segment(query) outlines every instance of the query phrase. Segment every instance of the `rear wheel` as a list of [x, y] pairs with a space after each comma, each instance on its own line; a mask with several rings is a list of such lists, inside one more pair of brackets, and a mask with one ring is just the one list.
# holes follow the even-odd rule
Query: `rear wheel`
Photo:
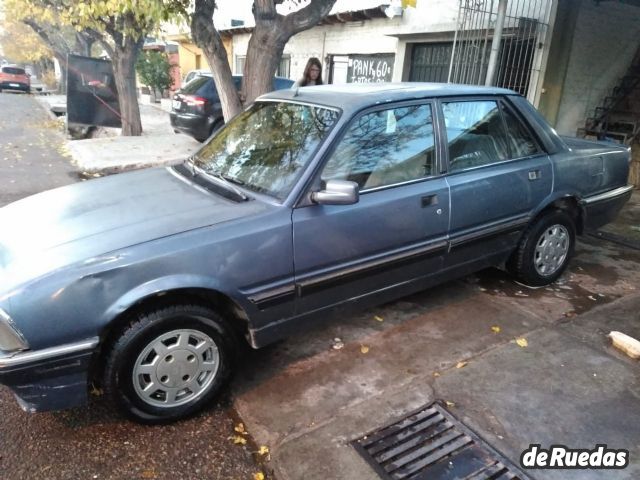
[[197, 305], [177, 305], [144, 313], [130, 323], [113, 345], [107, 359], [104, 382], [105, 390], [122, 413], [142, 423], [166, 423], [184, 418], [204, 408], [222, 389], [231, 372], [232, 337], [223, 320], [218, 314], [209, 308]]
[[532, 224], [525, 231], [517, 249], [512, 256], [507, 265], [508, 270], [522, 283], [532, 286], [542, 286], [554, 282], [564, 272], [573, 253], [575, 245], [575, 226], [571, 217], [562, 210], [554, 210], [540, 217]]

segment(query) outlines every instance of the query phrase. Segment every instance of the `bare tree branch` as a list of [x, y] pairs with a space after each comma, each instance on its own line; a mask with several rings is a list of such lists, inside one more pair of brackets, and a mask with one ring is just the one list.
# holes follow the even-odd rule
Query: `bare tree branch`
[[331, 10], [337, 0], [311, 0], [310, 4], [303, 8], [286, 16], [281, 17], [282, 26], [286, 29], [290, 37], [300, 32], [313, 27], [319, 23]]

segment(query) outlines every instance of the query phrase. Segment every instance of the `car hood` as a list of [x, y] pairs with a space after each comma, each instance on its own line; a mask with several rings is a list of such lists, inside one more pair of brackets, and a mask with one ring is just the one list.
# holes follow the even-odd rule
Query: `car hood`
[[262, 201], [254, 200], [237, 203], [198, 187], [169, 168], [145, 170], [115, 175], [62, 187], [25, 198], [0, 209], [0, 267], [3, 271], [0, 282], [0, 288], [10, 274], [25, 280], [43, 275], [55, 269], [123, 248], [171, 235], [256, 214], [270, 207]]

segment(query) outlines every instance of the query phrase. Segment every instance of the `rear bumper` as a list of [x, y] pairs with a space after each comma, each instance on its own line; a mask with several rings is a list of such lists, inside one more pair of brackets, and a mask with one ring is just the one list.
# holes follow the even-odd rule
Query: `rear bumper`
[[179, 113], [172, 111], [170, 114], [170, 121], [171, 125], [174, 129], [191, 136], [202, 141], [208, 138], [210, 134], [213, 122], [210, 118], [202, 115], [198, 115]]
[[24, 410], [32, 412], [63, 409], [85, 404], [87, 400], [87, 387], [90, 362], [98, 343], [98, 337], [83, 341], [42, 350], [20, 352], [10, 356], [0, 354], [0, 383], [9, 387], [14, 393], [19, 403]]
[[595, 230], [604, 225], [613, 221], [626, 202], [630, 199], [634, 185], [626, 185], [628, 186], [618, 188], [596, 195], [584, 198], [581, 202], [585, 216], [584, 226], [586, 231]]
[[0, 82], [0, 89], [5, 90], [16, 90], [28, 92], [30, 90], [30, 86], [31, 85], [20, 82], [7, 81], [4, 81]]

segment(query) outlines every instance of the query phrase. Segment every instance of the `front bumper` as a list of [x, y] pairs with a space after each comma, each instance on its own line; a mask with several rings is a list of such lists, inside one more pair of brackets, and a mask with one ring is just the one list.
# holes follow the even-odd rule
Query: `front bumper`
[[99, 341], [98, 336], [83, 341], [35, 351], [26, 351], [10, 354], [0, 353], [0, 383], [9, 387], [15, 394], [19, 403], [24, 410], [32, 412], [63, 409], [85, 404], [87, 400], [87, 391], [88, 375], [90, 363]]
[[585, 214], [585, 219], [584, 226], [586, 231], [593, 231], [614, 220], [622, 208], [632, 195], [633, 185], [629, 185], [621, 187], [596, 195], [584, 198], [581, 203]]

